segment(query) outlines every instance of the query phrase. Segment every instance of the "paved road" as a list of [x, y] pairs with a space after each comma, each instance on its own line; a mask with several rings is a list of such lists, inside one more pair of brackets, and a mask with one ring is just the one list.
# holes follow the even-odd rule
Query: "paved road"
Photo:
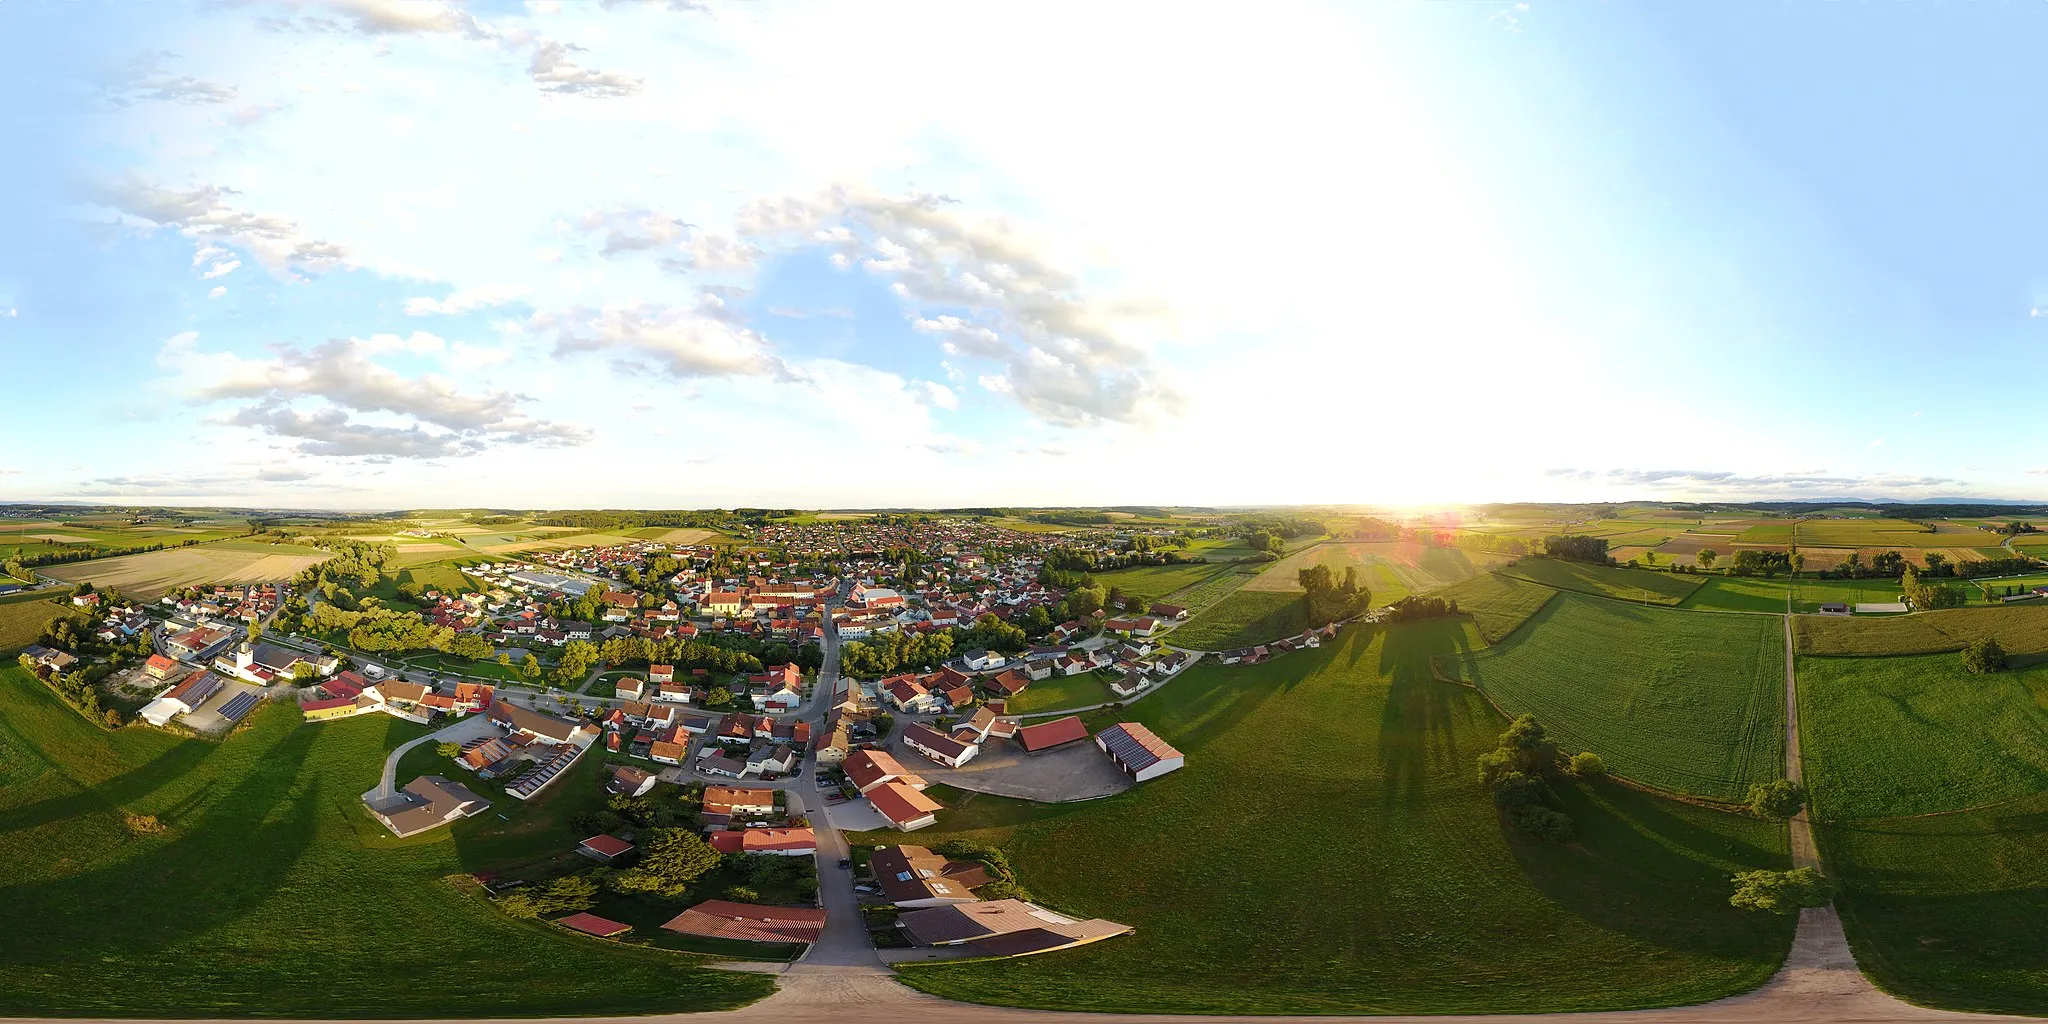
[[388, 755], [383, 767], [379, 785], [372, 793], [371, 799], [380, 801], [392, 799], [397, 793], [395, 778], [400, 759], [410, 750], [425, 743], [446, 741], [461, 742], [479, 735], [488, 728], [488, 721], [480, 715], [466, 716], [439, 730], [400, 745]]

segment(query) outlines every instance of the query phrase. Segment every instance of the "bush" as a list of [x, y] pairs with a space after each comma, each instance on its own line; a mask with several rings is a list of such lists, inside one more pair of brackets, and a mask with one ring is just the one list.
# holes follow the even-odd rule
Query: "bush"
[[501, 908], [514, 916], [531, 918], [559, 912], [585, 909], [593, 904], [598, 888], [596, 879], [586, 875], [573, 875], [514, 890], [498, 899]]
[[1763, 870], [1740, 873], [1734, 876], [1735, 889], [1730, 898], [1730, 905], [1743, 909], [1760, 910], [1782, 915], [1795, 913], [1802, 908], [1826, 906], [1835, 893], [1835, 885], [1815, 869], [1808, 867], [1783, 872]]
[[1563, 844], [1572, 843], [1576, 838], [1575, 820], [1563, 813], [1540, 805], [1527, 805], [1514, 808], [1508, 815], [1509, 821], [1517, 830], [1546, 841]]
[[1601, 777], [1606, 774], [1604, 762], [1597, 754], [1589, 751], [1583, 751], [1572, 756], [1567, 765], [1567, 770], [1572, 776], [1584, 779]]
[[2007, 657], [2001, 646], [1994, 639], [1986, 638], [1971, 643], [1962, 653], [1963, 664], [1966, 671], [1972, 674], [1983, 674], [2002, 671], [2007, 667]]
[[1753, 784], [1750, 788], [1746, 805], [1751, 814], [1760, 818], [1783, 820], [1796, 815], [1805, 806], [1806, 792], [1800, 784], [1782, 779], [1772, 782]]

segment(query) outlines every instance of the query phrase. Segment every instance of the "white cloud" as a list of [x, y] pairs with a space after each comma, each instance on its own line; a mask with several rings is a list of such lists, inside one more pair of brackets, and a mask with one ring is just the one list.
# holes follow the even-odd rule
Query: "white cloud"
[[[446, 348], [442, 338], [423, 332], [332, 340], [305, 350], [277, 345], [273, 359], [248, 359], [229, 352], [199, 351], [195, 331], [168, 338], [158, 356], [158, 365], [169, 372], [167, 386], [197, 404], [245, 400], [220, 421], [295, 440], [299, 453], [326, 456], [430, 457], [471, 454], [502, 445], [560, 446], [584, 443], [591, 436], [583, 427], [534, 418], [521, 409], [525, 399], [505, 391], [464, 393], [445, 377], [430, 373], [407, 377], [372, 358], [388, 354], [433, 355]], [[313, 408], [300, 407], [301, 400], [316, 402]]]
[[582, 51], [581, 47], [560, 41], [542, 39], [535, 41], [528, 68], [529, 77], [546, 92], [559, 95], [570, 95], [594, 98], [613, 98], [633, 95], [641, 90], [645, 80], [635, 76], [583, 67], [573, 61], [569, 54]]
[[201, 274], [201, 278], [205, 280], [215, 279], [226, 275], [239, 268], [241, 264], [239, 260], [227, 260], [214, 264]]
[[201, 253], [218, 253], [222, 245], [247, 251], [275, 273], [327, 269], [345, 263], [348, 254], [341, 246], [307, 235], [293, 219], [238, 210], [229, 200], [233, 190], [206, 183], [182, 189], [161, 186], [139, 174], [132, 174], [98, 189], [97, 201], [123, 215], [123, 222], [147, 230], [167, 227], [204, 243]]
[[406, 300], [403, 310], [407, 315], [417, 317], [441, 315], [454, 316], [503, 305], [520, 299], [519, 290], [498, 286], [454, 290], [439, 300], [428, 297], [413, 297]]
[[723, 302], [713, 294], [704, 294], [693, 309], [646, 305], [596, 310], [584, 309], [536, 314], [532, 326], [537, 330], [554, 334], [556, 354], [608, 353], [628, 361], [646, 363], [658, 371], [677, 378], [745, 376], [790, 372], [762, 335], [723, 316]]
[[226, 294], [228, 289], [224, 285], [216, 286], [209, 290], [208, 295], [208, 299], [216, 299], [220, 298]]
[[948, 410], [957, 410], [959, 406], [959, 396], [949, 387], [938, 382], [926, 381], [921, 384], [931, 405]]

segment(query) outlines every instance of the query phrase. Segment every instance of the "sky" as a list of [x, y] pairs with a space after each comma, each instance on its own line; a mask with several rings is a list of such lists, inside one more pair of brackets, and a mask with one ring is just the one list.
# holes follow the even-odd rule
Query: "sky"
[[0, 2], [0, 410], [0, 499], [329, 508], [884, 507], [1986, 497], [2048, 500], [2048, 466], [2020, 390], [2048, 337], [2048, 139], [2035, 123], [2048, 5], [1439, 3], [1202, 5], [525, 0], [245, 0], [144, 4]]

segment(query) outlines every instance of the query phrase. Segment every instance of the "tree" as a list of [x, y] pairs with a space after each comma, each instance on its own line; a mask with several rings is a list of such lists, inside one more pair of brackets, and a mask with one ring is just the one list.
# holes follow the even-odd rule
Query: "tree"
[[500, 666], [509, 668], [512, 664], [512, 658], [510, 652], [502, 652], [497, 655], [496, 661]]
[[1795, 576], [1803, 569], [1805, 559], [1803, 554], [1795, 549], [1790, 553], [1790, 566], [1792, 571]]
[[1522, 715], [1501, 734], [1496, 749], [1477, 759], [1482, 783], [1490, 790], [1505, 820], [1516, 830], [1553, 842], [1567, 843], [1575, 840], [1575, 822], [1567, 815], [1545, 805], [1543, 776], [1559, 770], [1559, 751], [1532, 715]]
[[1567, 765], [1567, 772], [1577, 778], [1594, 778], [1606, 775], [1604, 761], [1596, 754], [1589, 751], [1582, 751], [1572, 756]]
[[532, 652], [527, 652], [519, 670], [521, 677], [530, 682], [538, 680], [542, 673], [541, 666], [537, 658]]
[[1710, 570], [1718, 557], [1718, 553], [1710, 548], [1704, 548], [1695, 555], [1697, 561], [1701, 568]]
[[461, 746], [454, 742], [442, 742], [436, 745], [436, 753], [443, 758], [453, 759], [461, 755]]
[[2007, 667], [2007, 655], [1995, 639], [1985, 638], [1973, 642], [1961, 652], [1964, 669], [1971, 674], [1984, 674], [2002, 671]]
[[705, 701], [707, 706], [719, 706], [727, 704], [733, 699], [733, 695], [729, 688], [722, 686], [714, 686], [706, 694]]
[[1646, 565], [1653, 567], [1657, 565], [1659, 556], [1658, 551], [1650, 550], [1644, 553], [1643, 558]]
[[1787, 871], [1759, 870], [1739, 873], [1734, 876], [1735, 889], [1730, 898], [1730, 905], [1744, 909], [1759, 910], [1782, 915], [1793, 914], [1804, 908], [1825, 906], [1834, 897], [1835, 885], [1812, 866]]
[[589, 875], [574, 875], [557, 878], [543, 883], [514, 890], [498, 900], [500, 907], [508, 913], [520, 917], [537, 917], [564, 911], [581, 910], [592, 905], [598, 890], [597, 879]]
[[292, 677], [293, 681], [302, 685], [318, 679], [318, 670], [312, 665], [303, 661], [294, 664], [292, 668]]
[[681, 895], [690, 883], [719, 866], [722, 855], [699, 835], [686, 829], [654, 829], [643, 836], [640, 845], [640, 860], [635, 867], [611, 876], [611, 887], [622, 893], [675, 897]]
[[1780, 779], [1767, 783], [1755, 783], [1749, 788], [1746, 806], [1750, 813], [1757, 817], [1781, 820], [1795, 816], [1804, 806], [1807, 798], [1805, 790], [1799, 783], [1784, 779]]

